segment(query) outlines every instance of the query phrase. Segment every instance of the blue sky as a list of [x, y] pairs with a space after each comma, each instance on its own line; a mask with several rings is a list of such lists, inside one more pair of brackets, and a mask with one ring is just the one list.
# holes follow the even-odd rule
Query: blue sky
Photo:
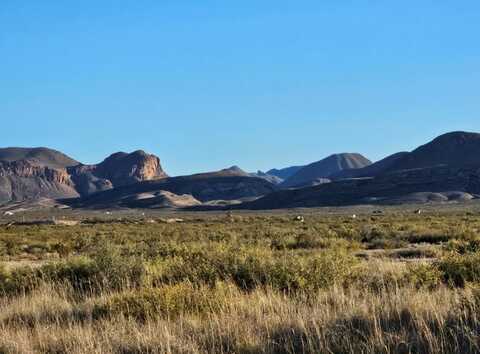
[[173, 175], [218, 169], [236, 164], [247, 170], [266, 169], [316, 161], [334, 152], [359, 152], [373, 160], [401, 150], [410, 150], [442, 133], [453, 130], [480, 131], [480, 45], [480, 3], [476, 1], [356, 1], [316, 0], [298, 1], [264, 0], [220, 1], [162, 0], [106, 1], [1, 0], [0, 5], [0, 100], [1, 146], [46, 146], [58, 149], [85, 163], [97, 163], [112, 152], [142, 149], [159, 155], [167, 172]]

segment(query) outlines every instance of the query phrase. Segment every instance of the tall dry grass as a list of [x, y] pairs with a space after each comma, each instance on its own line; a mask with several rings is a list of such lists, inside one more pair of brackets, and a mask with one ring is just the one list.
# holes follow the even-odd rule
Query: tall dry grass
[[[76, 298], [69, 287], [43, 285], [31, 293], [0, 301], [0, 352], [9, 353], [224, 353], [479, 353], [480, 316], [478, 310], [480, 296], [475, 288], [456, 289], [441, 287], [434, 290], [422, 290], [406, 287], [379, 290], [333, 288], [312, 294], [286, 295], [271, 289], [258, 289], [248, 293], [240, 291], [233, 285], [223, 283], [207, 291], [205, 307], [180, 306], [172, 312], [146, 305], [144, 316], [139, 319], [137, 312], [111, 311], [105, 316], [97, 316], [96, 308], [119, 294], [105, 294], [85, 299]], [[179, 285], [164, 285], [164, 292], [175, 294]], [[191, 296], [197, 296], [196, 289], [187, 287], [181, 288], [184, 292], [192, 291]], [[162, 299], [158, 304], [165, 305]]]
[[[245, 217], [235, 222], [216, 220], [192, 220], [181, 225], [121, 222], [79, 225], [68, 228], [34, 227], [0, 228], [0, 353], [362, 353], [479, 353], [480, 257], [480, 217], [434, 216], [422, 219], [408, 215], [400, 217], [395, 215], [378, 218], [363, 216], [354, 221], [349, 217], [313, 217], [302, 224], [292, 223], [290, 217]], [[35, 263], [35, 267], [19, 267], [26, 261]]]

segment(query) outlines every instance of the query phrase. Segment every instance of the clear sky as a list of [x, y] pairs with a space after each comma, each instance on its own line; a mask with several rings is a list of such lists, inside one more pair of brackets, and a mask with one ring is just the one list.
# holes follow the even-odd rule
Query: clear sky
[[410, 150], [442, 133], [453, 130], [480, 131], [480, 1], [428, 1], [248, 0], [236, 1], [194, 0], [84, 0], [80, 1], [50, 0], [0, 0], [0, 146], [46, 146], [60, 150], [85, 163], [99, 162], [112, 152], [142, 149], [159, 155], [167, 172], [173, 175], [220, 169], [235, 164], [247, 170], [266, 169], [316, 161], [335, 152], [359, 152], [373, 160], [401, 150]]

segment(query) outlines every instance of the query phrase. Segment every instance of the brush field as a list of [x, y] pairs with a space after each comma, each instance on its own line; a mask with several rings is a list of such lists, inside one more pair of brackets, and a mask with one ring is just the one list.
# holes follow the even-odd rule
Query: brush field
[[[480, 353], [480, 213], [477, 208], [466, 207], [443, 210], [430, 209], [419, 215], [407, 209], [387, 208], [379, 214], [368, 209], [331, 211], [313, 210], [302, 213], [305, 222], [294, 221], [297, 212], [219, 214], [215, 213], [150, 215], [56, 214], [56, 220], [68, 221], [63, 225], [30, 222], [39, 215], [12, 221], [2, 219], [0, 229], [0, 353], [320, 353]], [[71, 219], [81, 220], [81, 224], [70, 223]], [[173, 222], [172, 218], [182, 218], [184, 222]]]

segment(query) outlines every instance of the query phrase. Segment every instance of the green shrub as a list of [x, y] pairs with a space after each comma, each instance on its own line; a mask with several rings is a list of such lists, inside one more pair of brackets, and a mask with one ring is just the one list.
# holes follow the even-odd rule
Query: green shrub
[[68, 283], [76, 291], [91, 291], [99, 286], [98, 270], [95, 263], [92, 259], [85, 257], [76, 257], [60, 262], [46, 264], [37, 270], [37, 275], [45, 281], [54, 283], [58, 282], [63, 283]]
[[7, 270], [3, 264], [0, 268], [0, 293], [9, 295], [24, 292], [28, 292], [35, 288], [39, 283], [40, 279], [32, 268], [28, 267], [22, 267], [11, 270]]
[[322, 242], [322, 238], [317, 235], [310, 233], [302, 233], [300, 234], [295, 236], [295, 241], [293, 245], [290, 247], [293, 249], [313, 249], [322, 247], [323, 244], [324, 246], [324, 242]]
[[246, 290], [250, 290], [260, 286], [269, 286], [284, 291], [306, 290], [324, 288], [344, 281], [352, 272], [353, 267], [356, 263], [356, 259], [344, 250], [324, 250], [308, 257], [288, 252], [278, 253], [267, 249], [255, 248], [251, 249], [217, 248], [213, 250], [191, 250], [181, 255], [160, 260], [150, 265], [149, 271], [152, 284], [157, 286], [167, 283], [176, 283], [186, 281], [196, 285], [207, 284], [211, 286], [217, 282], [231, 280], [239, 287]]
[[447, 250], [459, 253], [460, 254], [472, 253], [479, 252], [480, 250], [480, 239], [476, 238], [475, 239], [467, 240], [450, 240], [446, 246], [445, 247]]
[[395, 269], [381, 270], [376, 267], [372, 267], [367, 263], [357, 268], [355, 272], [352, 275], [350, 281], [345, 285], [350, 289], [361, 289], [368, 290], [373, 292], [380, 293], [384, 291], [396, 289], [403, 285], [405, 272], [401, 269]]
[[407, 272], [404, 279], [405, 284], [410, 284], [417, 288], [423, 288], [432, 289], [437, 287], [442, 281], [442, 273], [440, 269], [434, 264], [428, 263], [420, 263], [416, 264], [409, 264], [407, 268]]
[[276, 237], [271, 239], [270, 243], [270, 247], [274, 250], [282, 251], [284, 250], [291, 249], [295, 248], [296, 240], [294, 236], [278, 236]]
[[439, 261], [438, 261], [436, 265], [441, 272], [445, 283], [453, 286], [462, 287], [469, 282], [480, 282], [480, 253], [473, 253], [462, 255], [455, 253], [451, 253]]
[[368, 249], [395, 249], [405, 247], [409, 244], [405, 240], [398, 238], [376, 238], [372, 240], [371, 240], [368, 246]]
[[126, 287], [136, 287], [142, 284], [145, 273], [145, 267], [141, 258], [121, 255], [120, 249], [106, 246], [108, 247], [102, 247], [93, 258], [95, 265], [95, 269], [104, 287], [111, 289], [120, 289]]
[[447, 242], [451, 239], [452, 236], [447, 234], [413, 234], [407, 237], [409, 242], [414, 244], [423, 243], [438, 244], [442, 243]]
[[4, 245], [5, 251], [5, 253], [9, 256], [15, 256], [20, 254], [21, 253], [21, 249], [19, 244], [17, 241], [10, 239], [8, 239], [4, 241], [5, 247]]
[[36, 243], [35, 243], [27, 245], [24, 249], [24, 252], [35, 255], [42, 255], [46, 253], [50, 252], [50, 247], [48, 244]]
[[140, 258], [123, 257], [117, 249], [103, 249], [98, 254], [92, 258], [86, 257], [77, 257], [62, 261], [49, 263], [35, 269], [28, 267], [16, 268], [10, 271], [5, 270], [5, 267], [0, 268], [0, 290], [4, 293], [9, 293], [28, 292], [37, 286], [41, 281], [53, 283], [65, 283], [71, 286], [74, 291], [81, 292], [98, 292], [108, 290], [115, 290], [132, 287], [137, 287], [142, 284], [145, 272], [145, 268]]
[[97, 292], [103, 290], [116, 290], [129, 287], [136, 287], [141, 286], [145, 272], [145, 267], [139, 258], [122, 257], [118, 249], [111, 249], [104, 249], [93, 258], [81, 257], [74, 258], [61, 262], [48, 264], [42, 267], [38, 271], [40, 277], [47, 281], [54, 282], [66, 282], [71, 285], [74, 290], [79, 291], [92, 291]]
[[94, 318], [122, 316], [133, 318], [137, 320], [144, 321], [160, 316], [176, 316], [183, 313], [196, 314], [200, 314], [213, 311], [219, 308], [226, 296], [225, 289], [221, 287], [210, 288], [205, 286], [201, 287], [195, 287], [189, 283], [181, 283], [173, 285], [165, 285], [159, 288], [146, 288], [124, 292], [110, 297], [95, 304], [93, 311]]

